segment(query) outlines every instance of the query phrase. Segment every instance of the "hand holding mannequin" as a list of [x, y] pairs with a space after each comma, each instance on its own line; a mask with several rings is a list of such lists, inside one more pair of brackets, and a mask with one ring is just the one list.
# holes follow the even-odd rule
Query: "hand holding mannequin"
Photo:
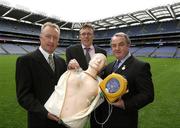
[[106, 56], [100, 53], [96, 53], [90, 61], [89, 64], [88, 69], [84, 71], [70, 70], [66, 71], [62, 76], [59, 81], [57, 87], [56, 85], [55, 90], [49, 99], [46, 103], [45, 106], [48, 111], [53, 114], [60, 118], [61, 122], [62, 122], [69, 126], [73, 128], [79, 128], [83, 127], [87, 119], [87, 117], [93, 110], [97, 105], [99, 103], [100, 97], [100, 89], [98, 85], [101, 80], [97, 75], [105, 65], [106, 63]]

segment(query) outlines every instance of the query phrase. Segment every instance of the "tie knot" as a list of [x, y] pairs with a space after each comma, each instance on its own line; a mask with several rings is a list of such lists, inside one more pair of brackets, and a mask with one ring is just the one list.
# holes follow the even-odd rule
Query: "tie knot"
[[51, 54], [47, 57], [50, 59], [52, 59], [52, 54]]
[[83, 48], [88, 52], [89, 52], [90, 48]]
[[117, 60], [114, 65], [113, 69], [114, 73], [119, 67], [119, 65], [121, 61], [119, 60]]
[[121, 63], [121, 60], [117, 60], [116, 62], [119, 66], [119, 63]]

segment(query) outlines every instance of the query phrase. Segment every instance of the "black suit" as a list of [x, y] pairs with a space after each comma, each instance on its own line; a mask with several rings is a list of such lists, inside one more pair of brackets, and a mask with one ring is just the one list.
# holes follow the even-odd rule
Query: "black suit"
[[[117, 107], [113, 106], [113, 110], [111, 115], [108, 121], [105, 123], [104, 128], [137, 128], [138, 124], [138, 110], [154, 100], [154, 90], [152, 81], [151, 76], [150, 67], [149, 63], [147, 63], [137, 60], [134, 56], [130, 56], [124, 63], [116, 72], [122, 75], [127, 79], [129, 92], [123, 96], [122, 97], [123, 100], [125, 104], [125, 110], [121, 109]], [[99, 106], [96, 110], [96, 117], [98, 121], [102, 122], [107, 118], [108, 112], [108, 104], [109, 103], [105, 102]], [[115, 63], [115, 61], [114, 61], [107, 66], [104, 71], [104, 75], [103, 78], [112, 73], [113, 67]], [[94, 128], [100, 128], [100, 126], [95, 126], [97, 125], [93, 117], [91, 120], [91, 127]]]
[[[71, 59], [76, 59], [78, 62], [80, 66], [83, 70], [86, 70], [88, 68], [88, 64], [85, 57], [83, 49], [81, 45], [82, 44], [75, 44], [77, 45], [73, 45], [67, 48], [66, 51], [66, 61], [68, 64]], [[95, 50], [95, 53], [104, 53], [102, 54], [107, 55], [106, 51], [103, 49], [96, 46], [94, 46]]]
[[55, 85], [56, 85], [60, 76], [65, 72], [67, 67], [64, 59], [61, 58], [55, 55], [54, 57], [55, 65], [55, 72], [53, 72], [48, 63], [38, 48], [37, 50], [31, 53], [24, 56], [18, 57], [16, 64], [16, 86], [17, 98], [20, 105], [27, 110], [28, 114], [28, 128], [58, 128], [60, 125], [56, 122], [52, 121], [47, 118], [47, 111], [44, 107], [44, 105], [47, 100], [50, 96], [51, 94], [54, 90]]

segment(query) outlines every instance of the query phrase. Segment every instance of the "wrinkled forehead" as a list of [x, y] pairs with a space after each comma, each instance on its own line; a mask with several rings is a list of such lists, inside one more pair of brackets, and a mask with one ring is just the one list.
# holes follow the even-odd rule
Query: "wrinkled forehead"
[[89, 32], [93, 33], [93, 29], [86, 27], [88, 28], [83, 28], [80, 30], [80, 34], [84, 32]]
[[123, 36], [113, 36], [111, 40], [111, 43], [124, 42], [126, 41], [125, 37]]

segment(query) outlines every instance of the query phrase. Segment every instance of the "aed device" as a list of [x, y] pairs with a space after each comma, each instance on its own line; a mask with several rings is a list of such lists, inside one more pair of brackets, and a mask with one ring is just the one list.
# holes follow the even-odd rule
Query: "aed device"
[[120, 97], [126, 93], [127, 93], [127, 81], [122, 75], [115, 73], [113, 73], [109, 75], [102, 81], [101, 81], [99, 85], [106, 99], [109, 103], [113, 103], [114, 102]]

